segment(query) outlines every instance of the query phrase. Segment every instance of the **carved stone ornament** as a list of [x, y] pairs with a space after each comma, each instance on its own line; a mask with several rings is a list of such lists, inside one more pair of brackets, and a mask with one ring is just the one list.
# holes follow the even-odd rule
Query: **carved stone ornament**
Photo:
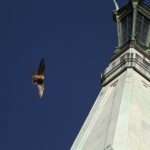
[[111, 145], [109, 145], [103, 150], [114, 150]]

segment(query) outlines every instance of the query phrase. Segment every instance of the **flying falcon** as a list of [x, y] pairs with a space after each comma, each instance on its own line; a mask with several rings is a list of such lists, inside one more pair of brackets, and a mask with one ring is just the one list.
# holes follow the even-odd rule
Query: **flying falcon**
[[37, 85], [38, 89], [38, 91], [40, 98], [43, 96], [44, 88], [44, 82], [45, 78], [44, 74], [45, 68], [45, 63], [44, 59], [41, 59], [39, 67], [37, 72], [32, 74], [32, 83]]

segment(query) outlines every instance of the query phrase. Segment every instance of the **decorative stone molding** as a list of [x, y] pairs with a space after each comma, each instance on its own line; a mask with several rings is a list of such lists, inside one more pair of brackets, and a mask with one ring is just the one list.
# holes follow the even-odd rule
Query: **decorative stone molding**
[[114, 150], [110, 144], [103, 150]]
[[150, 59], [146, 58], [135, 49], [133, 48], [131, 48], [126, 51], [126, 52], [121, 55], [116, 59], [109, 64], [109, 65], [104, 71], [101, 75], [101, 77], [102, 85], [105, 86], [107, 84], [128, 68], [132, 68], [144, 77], [150, 81]]

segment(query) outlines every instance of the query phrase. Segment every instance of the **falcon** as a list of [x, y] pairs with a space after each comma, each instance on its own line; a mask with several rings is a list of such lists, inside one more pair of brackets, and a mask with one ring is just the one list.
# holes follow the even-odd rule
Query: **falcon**
[[43, 58], [42, 58], [40, 62], [40, 64], [37, 72], [32, 74], [32, 83], [37, 85], [38, 91], [40, 98], [43, 96], [44, 88], [44, 82], [45, 78], [44, 74], [45, 68], [45, 62]]

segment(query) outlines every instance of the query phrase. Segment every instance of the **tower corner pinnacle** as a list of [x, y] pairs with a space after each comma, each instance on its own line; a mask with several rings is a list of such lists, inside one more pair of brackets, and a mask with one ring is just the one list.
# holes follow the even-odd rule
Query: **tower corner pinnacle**
[[115, 52], [116, 53], [118, 53], [127, 47], [128, 44], [129, 48], [131, 44], [132, 45], [135, 47], [138, 47], [144, 52], [148, 55], [150, 55], [150, 27], [149, 29], [150, 23], [150, 8], [146, 3], [145, 5], [144, 0], [129, 0], [128, 3], [123, 6], [119, 9], [115, 0], [113, 0], [116, 6], [116, 10], [114, 11], [113, 12], [113, 20], [116, 21], [117, 28], [118, 42], [117, 48]]

